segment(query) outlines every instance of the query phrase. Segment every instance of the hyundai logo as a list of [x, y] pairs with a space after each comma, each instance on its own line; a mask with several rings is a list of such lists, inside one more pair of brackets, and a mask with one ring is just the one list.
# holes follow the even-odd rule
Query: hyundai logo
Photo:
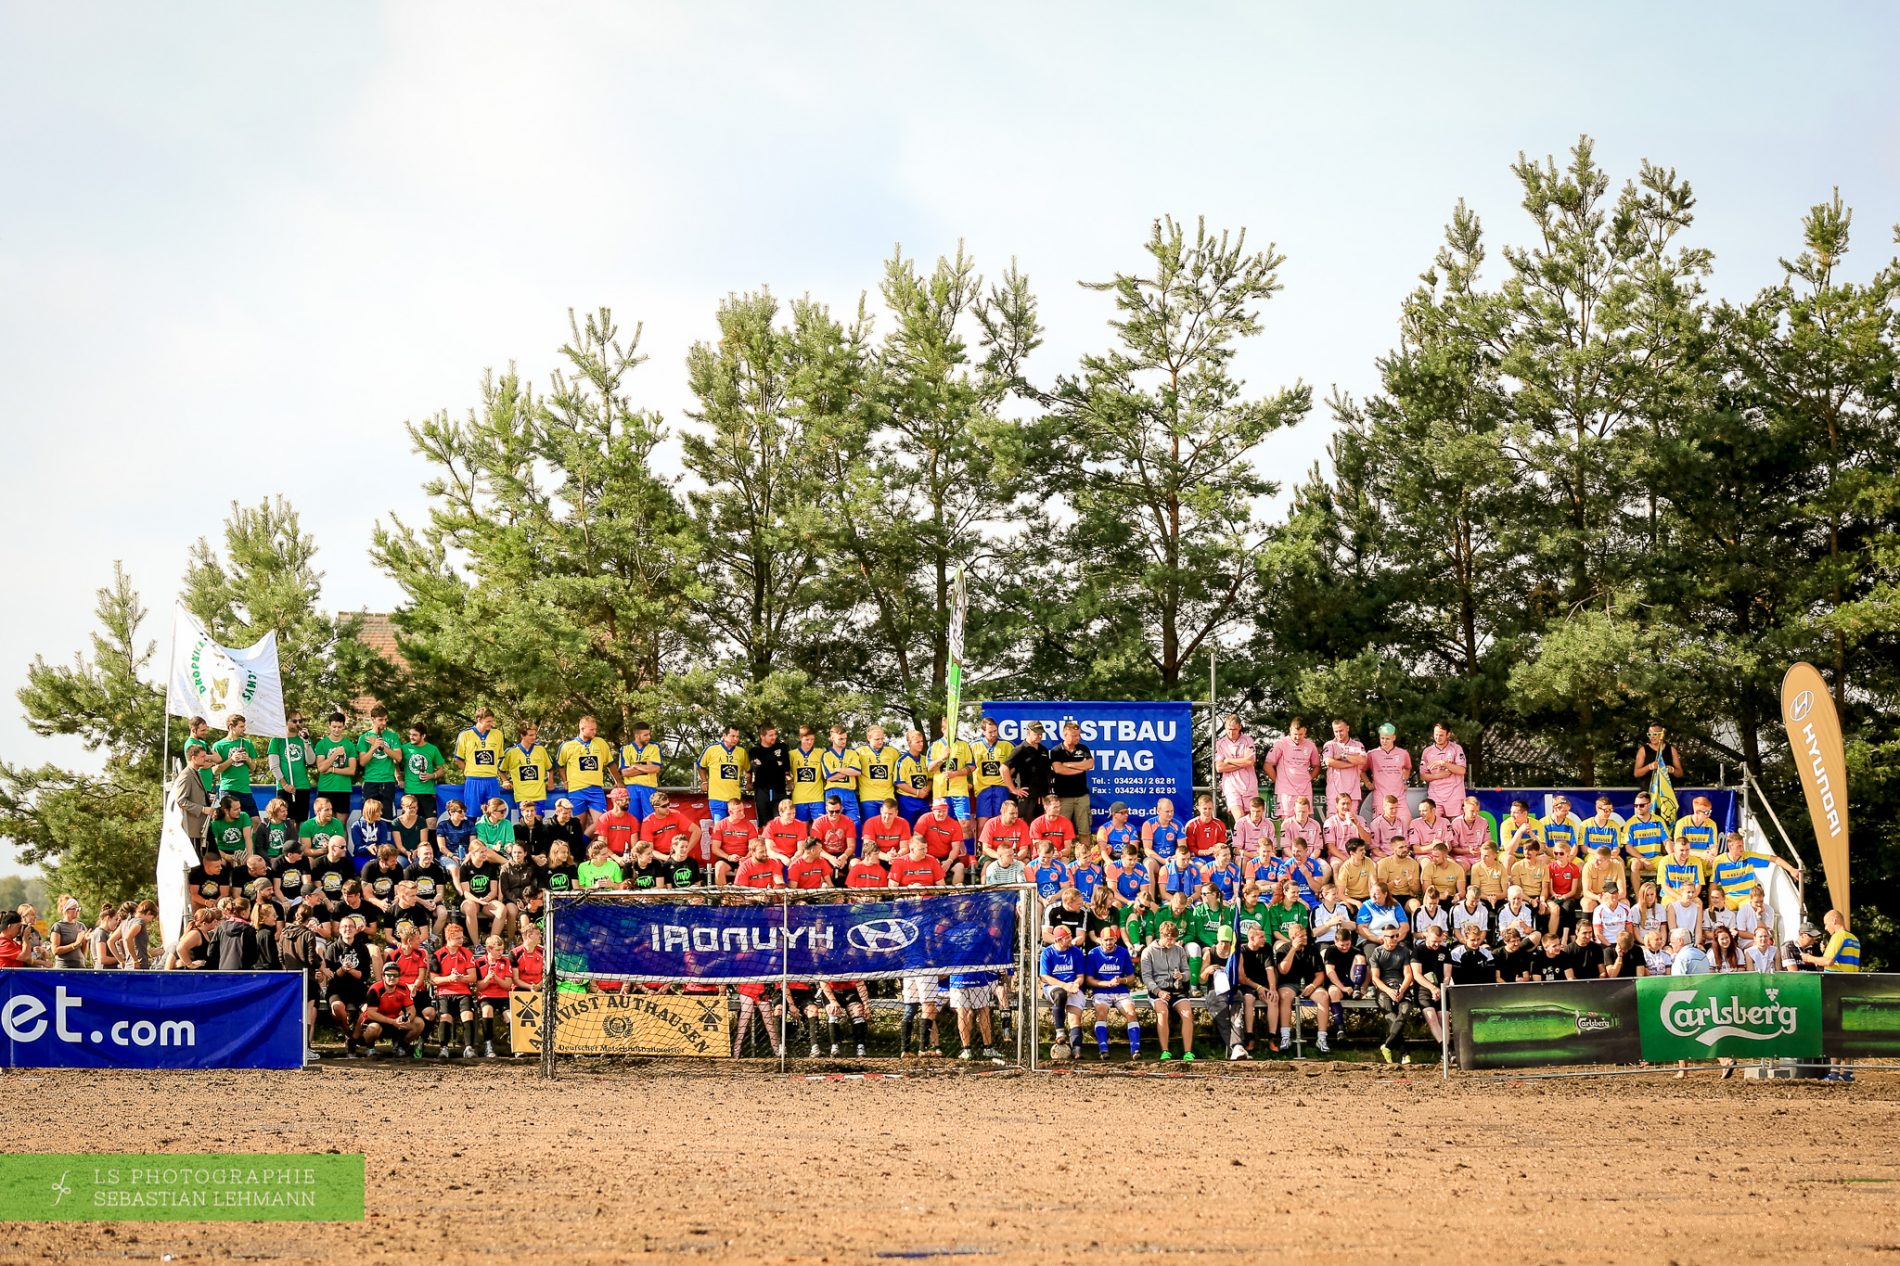
[[851, 926], [847, 935], [848, 943], [865, 952], [884, 953], [899, 951], [915, 942], [920, 934], [917, 925], [909, 920], [897, 919], [876, 919]]
[[1789, 709], [1789, 714], [1792, 721], [1799, 723], [1805, 720], [1813, 708], [1813, 696], [1811, 690], [1802, 690], [1794, 696]]

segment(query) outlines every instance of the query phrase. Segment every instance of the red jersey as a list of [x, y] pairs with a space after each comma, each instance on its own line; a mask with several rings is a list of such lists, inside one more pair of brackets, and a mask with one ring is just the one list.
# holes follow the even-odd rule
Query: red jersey
[[442, 995], [467, 996], [471, 993], [471, 985], [461, 976], [475, 967], [475, 957], [466, 946], [450, 947], [446, 945], [435, 953], [433, 971], [436, 977], [435, 983], [436, 991]]
[[693, 823], [684, 813], [675, 808], [651, 814], [641, 825], [640, 838], [654, 845], [656, 853], [664, 851], [670, 854], [672, 843], [675, 837], [690, 834]]
[[513, 987], [515, 976], [513, 964], [505, 953], [491, 957], [485, 953], [477, 959], [478, 982], [477, 995], [483, 999], [506, 999]]
[[1028, 855], [1029, 826], [1020, 819], [1006, 825], [1000, 818], [994, 818], [985, 824], [979, 842], [986, 851], [1007, 843], [1015, 847], [1018, 858]]
[[933, 814], [919, 819], [915, 829], [915, 835], [924, 839], [929, 857], [941, 860], [949, 858], [953, 851], [960, 853], [963, 848], [963, 823], [954, 818], [936, 819]]
[[908, 842], [912, 835], [912, 828], [900, 815], [887, 822], [881, 813], [865, 820], [862, 825], [860, 834], [866, 850], [896, 855], [906, 850]]
[[786, 886], [797, 889], [816, 889], [828, 886], [833, 870], [831, 864], [821, 858], [809, 858], [801, 857], [785, 867], [784, 873]]
[[845, 884], [846, 888], [882, 888], [889, 886], [889, 877], [886, 868], [878, 861], [861, 859], [852, 861], [847, 870]]
[[24, 948], [22, 940], [16, 938], [0, 936], [0, 967], [17, 967], [21, 961]]
[[734, 880], [735, 886], [764, 889], [784, 886], [783, 866], [776, 859], [767, 858], [762, 860], [747, 860], [738, 867]]
[[428, 956], [421, 950], [398, 949], [394, 957], [401, 970], [401, 982], [407, 988], [414, 989], [428, 961]]
[[1572, 861], [1552, 861], [1548, 867], [1550, 895], [1555, 898], [1567, 899], [1577, 893], [1581, 879], [1581, 869]]
[[1228, 841], [1227, 827], [1218, 819], [1205, 820], [1197, 817], [1187, 824], [1184, 835], [1185, 843], [1189, 852], [1197, 856], [1210, 855], [1216, 845]]
[[1066, 846], [1075, 839], [1075, 831], [1072, 823], [1066, 816], [1047, 814], [1042, 814], [1030, 826], [1030, 835], [1037, 846], [1046, 839], [1054, 846], [1055, 854], [1060, 855]]
[[367, 1006], [386, 1016], [394, 1017], [413, 1005], [414, 997], [410, 988], [403, 984], [391, 985], [384, 982], [378, 982], [369, 988]]
[[767, 840], [769, 851], [788, 861], [797, 855], [804, 842], [809, 838], [810, 831], [806, 823], [796, 820], [788, 822], [776, 818], [762, 830], [761, 835]]
[[711, 826], [710, 832], [715, 856], [735, 862], [743, 860], [747, 855], [750, 842], [759, 833], [751, 819], [730, 816]]
[[641, 834], [641, 821], [628, 811], [615, 809], [601, 815], [590, 828], [590, 833], [605, 842], [615, 856], [625, 856], [635, 838]]
[[856, 850], [857, 825], [847, 816], [841, 813], [834, 816], [828, 813], [810, 823], [810, 835], [818, 839], [822, 850], [831, 856], [844, 857], [853, 854]]
[[906, 857], [895, 860], [890, 864], [889, 873], [890, 886], [923, 886], [938, 885], [943, 882], [945, 870], [941, 861], [934, 857], [928, 856], [921, 859]]
[[545, 959], [544, 950], [538, 946], [533, 947], [521, 946], [513, 951], [512, 958], [516, 980], [521, 986], [536, 986], [544, 981]]

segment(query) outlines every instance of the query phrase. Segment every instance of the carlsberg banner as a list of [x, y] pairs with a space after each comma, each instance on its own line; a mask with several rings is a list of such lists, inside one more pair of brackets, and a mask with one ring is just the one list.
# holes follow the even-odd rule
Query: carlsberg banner
[[284, 736], [287, 732], [275, 632], [268, 633], [249, 648], [227, 648], [213, 641], [200, 622], [180, 605], [175, 607], [171, 671], [167, 691], [167, 712], [174, 717], [204, 717], [214, 728], [225, 729], [228, 716], [239, 713], [245, 718], [248, 733], [255, 736]]
[[1636, 981], [1637, 1016], [1643, 1058], [1653, 1062], [1721, 1057], [1754, 1058], [1816, 1058], [1822, 1054], [1822, 985], [1819, 973], [1733, 973], [1691, 976], [1646, 977]]

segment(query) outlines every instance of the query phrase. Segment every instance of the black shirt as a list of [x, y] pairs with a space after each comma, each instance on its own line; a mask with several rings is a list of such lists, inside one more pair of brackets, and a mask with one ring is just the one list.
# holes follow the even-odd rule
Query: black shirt
[[1387, 988], [1397, 989], [1403, 979], [1407, 968], [1415, 959], [1410, 948], [1401, 941], [1398, 945], [1389, 949], [1382, 944], [1374, 946], [1365, 952], [1365, 956], [1370, 970], [1376, 973]]
[[191, 889], [208, 900], [216, 900], [224, 889], [232, 882], [232, 875], [229, 869], [221, 866], [216, 874], [211, 873], [204, 865], [200, 864], [191, 868], [188, 874], [188, 884]]
[[[1087, 773], [1067, 774], [1051, 770], [1051, 784], [1053, 793], [1066, 799], [1089, 795], [1089, 777]], [[1087, 745], [1079, 742], [1072, 751], [1060, 746], [1050, 751], [1050, 761], [1078, 761], [1092, 758], [1093, 752]]]
[[438, 862], [431, 862], [428, 866], [412, 863], [405, 872], [405, 878], [416, 885], [418, 898], [427, 901], [446, 897], [453, 890], [453, 881], [446, 868]]
[[1631, 979], [1636, 978], [1638, 968], [1645, 965], [1645, 957], [1641, 945], [1633, 945], [1618, 965], [1615, 946], [1601, 946], [1601, 973], [1606, 977], [1618, 979]]
[[1266, 988], [1272, 983], [1269, 973], [1270, 958], [1272, 951], [1270, 946], [1264, 945], [1258, 949], [1243, 946], [1238, 952], [1240, 962], [1239, 969], [1250, 986]]
[[[328, 995], [360, 1003], [368, 991], [368, 976], [372, 966], [368, 937], [360, 933], [350, 941], [338, 939], [330, 943], [323, 952], [324, 965], [333, 973], [328, 984]], [[360, 972], [361, 976], [347, 976], [339, 974], [345, 968]]]
[[1452, 950], [1449, 956], [1451, 979], [1455, 985], [1493, 984], [1497, 982], [1498, 974], [1494, 956], [1490, 949], [1481, 945], [1474, 949], [1462, 945]]
[[404, 877], [404, 868], [400, 861], [387, 865], [379, 861], [365, 866], [360, 874], [366, 893], [385, 903], [392, 900], [396, 883]]
[[518, 905], [524, 904], [544, 890], [544, 872], [530, 859], [523, 864], [507, 863], [502, 867], [500, 878], [504, 899]]
[[1086, 904], [1071, 911], [1064, 904], [1058, 903], [1050, 907], [1045, 918], [1045, 926], [1052, 929], [1058, 927], [1069, 927], [1074, 935], [1073, 943], [1077, 946], [1086, 946], [1082, 933], [1090, 912]]
[[1520, 981], [1525, 974], [1534, 971], [1535, 965], [1533, 961], [1534, 953], [1533, 948], [1528, 943], [1520, 942], [1519, 947], [1514, 951], [1501, 948], [1496, 951], [1495, 958], [1500, 980], [1506, 983], [1514, 983]]
[[313, 864], [312, 873], [320, 889], [328, 900], [335, 901], [340, 897], [343, 886], [348, 880], [356, 877], [356, 868], [348, 858], [335, 862], [325, 859]]
[[407, 932], [412, 928], [427, 933], [432, 926], [431, 912], [419, 904], [404, 907], [392, 902], [382, 919], [382, 925], [391, 940], [399, 945]]
[[1445, 981], [1445, 965], [1449, 956], [1450, 946], [1442, 943], [1435, 948], [1421, 942], [1413, 945], [1412, 950], [1419, 977], [1434, 985], [1442, 985]]
[[488, 900], [493, 898], [503, 866], [491, 859], [478, 865], [472, 863], [464, 865], [461, 871], [461, 879], [467, 885], [470, 895], [477, 899]]
[[1033, 745], [1019, 745], [1005, 763], [1010, 770], [1015, 783], [1026, 795], [1031, 804], [1040, 808], [1042, 800], [1049, 792], [1052, 778], [1048, 748], [1040, 742]]
[[757, 815], [763, 818], [776, 811], [776, 801], [784, 798], [788, 765], [787, 746], [782, 738], [769, 747], [761, 744], [751, 745], [748, 750], [755, 790], [755, 801], [765, 806]]
[[1578, 979], [1597, 979], [1603, 975], [1604, 948], [1600, 943], [1593, 942], [1586, 946], [1573, 946], [1568, 954], [1569, 964], [1575, 972]]
[[1535, 979], [1547, 982], [1552, 982], [1566, 979], [1565, 972], [1572, 967], [1569, 953], [1565, 950], [1555, 954], [1541, 952], [1535, 955], [1531, 968], [1532, 974]]
[[1348, 987], [1352, 987], [1352, 969], [1354, 961], [1360, 957], [1358, 949], [1350, 944], [1343, 948], [1336, 942], [1329, 942], [1321, 952], [1323, 964], [1331, 970], [1341, 984]]
[[671, 888], [683, 888], [697, 886], [702, 882], [702, 874], [700, 864], [689, 856], [680, 860], [669, 860], [664, 863], [664, 877]]
[[670, 869], [670, 863], [664, 863], [650, 858], [647, 862], [629, 867], [632, 885], [635, 890], [648, 890], [658, 888]]
[[303, 896], [311, 881], [308, 865], [301, 861], [292, 861], [281, 856], [273, 865], [272, 871], [286, 900], [295, 900]]
[[545, 872], [545, 881], [547, 889], [551, 892], [570, 892], [578, 890], [577, 865], [570, 865], [548, 867]]
[[[1320, 957], [1310, 942], [1295, 949], [1291, 946], [1284, 947], [1284, 952], [1274, 954], [1274, 963], [1282, 984], [1288, 984], [1299, 990], [1308, 986], [1316, 979], [1320, 969]], [[1286, 970], [1279, 970], [1283, 964]], [[1250, 980], [1252, 969], [1249, 965]]]

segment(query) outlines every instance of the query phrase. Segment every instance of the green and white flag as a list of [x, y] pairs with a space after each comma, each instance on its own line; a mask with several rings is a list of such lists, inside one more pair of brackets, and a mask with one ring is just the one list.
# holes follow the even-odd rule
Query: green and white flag
[[275, 737], [287, 735], [278, 653], [274, 630], [249, 647], [235, 649], [219, 645], [181, 604], [174, 611], [173, 647], [170, 677], [167, 690], [167, 712], [178, 717], [204, 717], [213, 727], [224, 730], [229, 715], [242, 714], [249, 735]]
[[953, 743], [957, 737], [958, 719], [961, 702], [961, 679], [963, 663], [965, 627], [968, 603], [962, 568], [958, 567], [953, 577], [948, 635], [947, 694], [945, 713], [945, 740]]

